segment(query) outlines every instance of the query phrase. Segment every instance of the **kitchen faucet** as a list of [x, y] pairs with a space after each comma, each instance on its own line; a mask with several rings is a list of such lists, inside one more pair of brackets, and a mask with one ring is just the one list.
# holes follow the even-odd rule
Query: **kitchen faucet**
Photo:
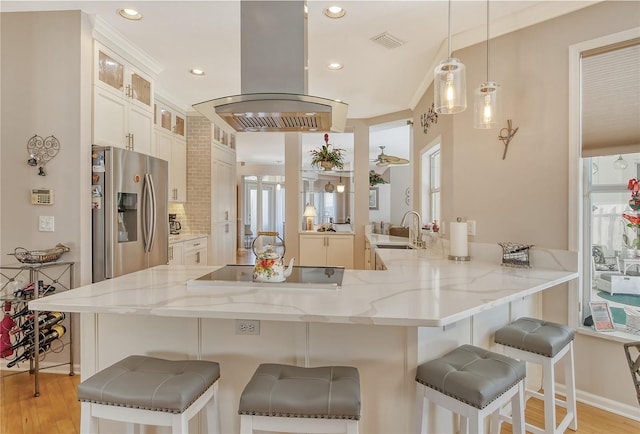
[[[401, 222], [401, 226], [406, 227], [405, 222], [408, 216], [412, 215], [417, 218], [418, 223], [417, 228], [417, 232], [414, 228], [414, 224], [410, 227], [410, 237], [412, 234], [412, 242], [415, 246], [419, 248], [423, 247], [423, 244], [421, 228], [422, 227], [420, 214], [416, 211], [410, 210], [405, 213], [403, 217]], [[415, 217], [414, 222], [415, 224]]]

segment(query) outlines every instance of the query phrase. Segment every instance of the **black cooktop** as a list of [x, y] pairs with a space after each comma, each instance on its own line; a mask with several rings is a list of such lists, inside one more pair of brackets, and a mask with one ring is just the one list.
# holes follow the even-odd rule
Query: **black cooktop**
[[299, 288], [317, 288], [336, 289], [341, 287], [345, 267], [294, 266], [291, 275], [287, 277], [285, 282], [274, 283], [262, 282], [253, 282], [253, 265], [227, 265], [204, 275], [187, 283], [188, 287], [224, 286], [233, 285], [254, 286], [252, 285], [268, 287], [272, 286], [285, 287], [289, 286]]

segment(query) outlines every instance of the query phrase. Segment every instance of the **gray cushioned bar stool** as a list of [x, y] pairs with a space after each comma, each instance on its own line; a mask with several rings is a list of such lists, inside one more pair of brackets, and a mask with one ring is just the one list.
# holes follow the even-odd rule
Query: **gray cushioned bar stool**
[[359, 374], [357, 368], [345, 366], [330, 366], [309, 368], [279, 364], [261, 364], [241, 394], [238, 412], [241, 416], [241, 434], [252, 434], [254, 430], [265, 431], [308, 433], [340, 433], [357, 434], [361, 408]]
[[[524, 434], [524, 393], [525, 363], [500, 354], [470, 345], [463, 345], [441, 357], [419, 365], [416, 372], [416, 381], [425, 386], [422, 405], [421, 433], [426, 434], [429, 428], [428, 417], [428, 401], [447, 409], [460, 416], [460, 433], [466, 433], [468, 427], [470, 434], [484, 432], [484, 420], [510, 401], [513, 411], [513, 434]], [[493, 432], [497, 432], [496, 427], [492, 426]]]
[[[522, 317], [495, 332], [495, 342], [504, 346], [504, 353], [518, 359], [542, 365], [544, 394], [530, 390], [525, 391], [528, 395], [535, 396], [544, 401], [545, 421], [544, 429], [526, 423], [526, 429], [534, 433], [563, 433], [568, 428], [577, 430], [573, 350], [574, 330], [564, 325], [533, 318]], [[564, 369], [566, 388], [566, 402], [555, 398], [555, 392], [554, 365], [566, 356], [564, 363]], [[567, 413], [556, 428], [556, 404], [566, 408]], [[501, 419], [509, 420], [508, 416], [501, 415]]]
[[220, 375], [219, 363], [209, 361], [189, 360], [171, 361], [147, 356], [135, 355], [126, 358], [97, 373], [79, 384], [78, 389], [78, 399], [81, 403], [81, 434], [98, 433], [98, 418], [114, 420], [127, 423], [127, 432], [137, 432], [140, 424], [151, 425], [172, 426], [172, 434], [188, 434], [188, 421], [206, 406], [207, 426], [206, 433], [220, 433], [218, 397], [218, 379]]

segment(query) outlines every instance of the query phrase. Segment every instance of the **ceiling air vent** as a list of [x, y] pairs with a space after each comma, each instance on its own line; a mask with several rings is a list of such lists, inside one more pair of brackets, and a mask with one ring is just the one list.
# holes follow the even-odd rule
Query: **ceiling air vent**
[[393, 36], [386, 32], [378, 35], [370, 38], [373, 42], [380, 44], [386, 48], [391, 49], [396, 48], [404, 44], [405, 42]]

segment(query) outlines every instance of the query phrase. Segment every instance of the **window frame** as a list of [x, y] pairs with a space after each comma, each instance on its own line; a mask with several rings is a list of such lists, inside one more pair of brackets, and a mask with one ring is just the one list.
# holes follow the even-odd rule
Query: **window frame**
[[[432, 222], [435, 220], [440, 220], [439, 215], [434, 216], [434, 208], [433, 204], [435, 195], [438, 195], [437, 201], [438, 203], [438, 214], [441, 209], [442, 166], [442, 153], [440, 136], [433, 141], [425, 148], [421, 154], [421, 187], [421, 206], [424, 222]], [[433, 187], [434, 181], [434, 164], [436, 155], [438, 157], [437, 161], [438, 187]], [[425, 159], [428, 159], [428, 164], [425, 164]]]
[[[588, 163], [586, 158], [582, 159], [581, 124], [581, 53], [596, 48], [615, 44], [625, 40], [632, 39], [640, 37], [640, 28], [635, 28], [571, 45], [569, 49], [569, 177], [568, 247], [570, 251], [578, 252], [579, 261], [578, 266], [578, 279], [569, 282], [568, 304], [569, 308], [568, 316], [569, 324], [573, 325], [579, 332], [607, 339], [625, 342], [637, 340], [638, 336], [630, 333], [619, 331], [604, 334], [596, 332], [590, 328], [582, 325], [582, 319], [588, 306], [584, 304], [585, 296], [584, 291], [588, 288], [590, 296], [591, 278], [585, 279], [585, 272], [591, 269], [591, 237], [590, 233], [585, 238], [585, 232], [590, 230], [590, 196], [587, 195], [586, 186], [591, 184], [590, 170], [585, 170]], [[588, 282], [589, 288], [584, 287]]]

